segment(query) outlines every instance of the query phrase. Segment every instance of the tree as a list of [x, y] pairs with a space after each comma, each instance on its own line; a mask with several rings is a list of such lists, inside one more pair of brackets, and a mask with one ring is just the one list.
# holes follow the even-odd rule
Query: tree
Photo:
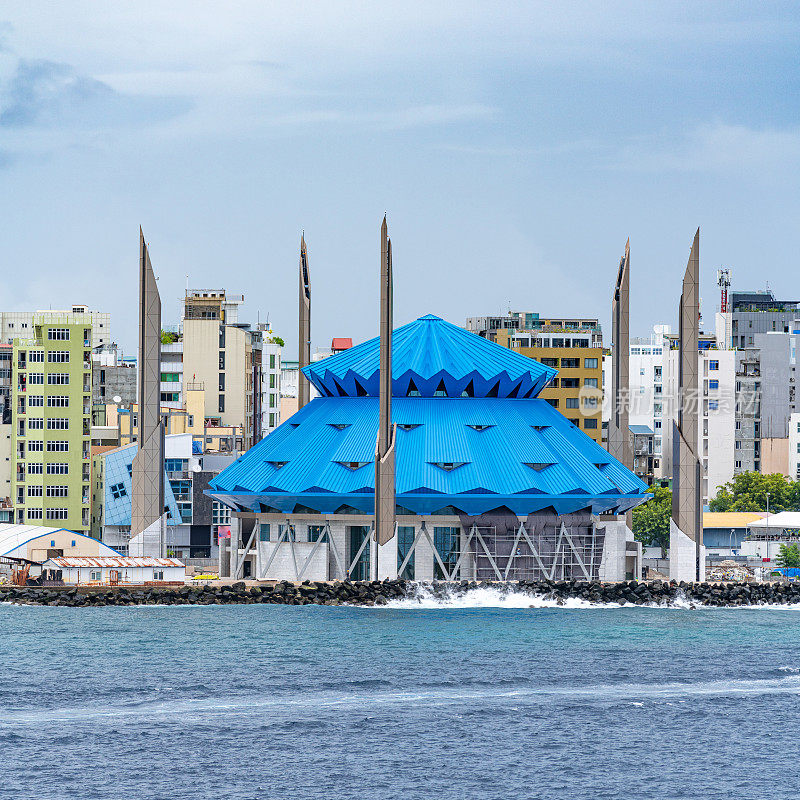
[[666, 557], [666, 553], [669, 546], [669, 539], [672, 502], [672, 490], [663, 487], [653, 486], [647, 490], [653, 494], [653, 498], [632, 510], [634, 537], [645, 546], [661, 548], [662, 557]]
[[275, 335], [271, 336], [270, 335], [269, 341], [276, 344], [282, 348], [286, 345], [283, 339], [279, 336], [273, 336]]
[[709, 504], [710, 510], [716, 512], [733, 511], [737, 512], [758, 511], [767, 511], [767, 494], [769, 494], [769, 510], [776, 512], [788, 510], [795, 511], [800, 510], [800, 482], [791, 481], [781, 474], [764, 475], [756, 472], [747, 472], [738, 475], [719, 489], [716, 496]]
[[790, 545], [780, 544], [779, 553], [776, 559], [777, 566], [784, 568], [800, 568], [800, 549], [796, 543]]

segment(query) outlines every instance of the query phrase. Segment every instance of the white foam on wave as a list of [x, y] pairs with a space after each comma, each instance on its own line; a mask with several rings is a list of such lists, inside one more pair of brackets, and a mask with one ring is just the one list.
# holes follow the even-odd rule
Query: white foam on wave
[[519, 708], [526, 704], [586, 702], [587, 706], [602, 705], [641, 707], [682, 703], [705, 697], [723, 697], [732, 701], [740, 698], [783, 695], [800, 695], [800, 676], [792, 675], [778, 678], [749, 680], [729, 679], [691, 683], [629, 684], [577, 686], [455, 686], [389, 691], [304, 692], [286, 695], [275, 694], [146, 700], [129, 704], [73, 707], [5, 713], [0, 721], [0, 730], [9, 725], [38, 724], [132, 723], [139, 726], [143, 720], [168, 722], [179, 719], [181, 724], [192, 722], [207, 724], [211, 718], [244, 715], [247, 719], [272, 720], [293, 719], [322, 712], [371, 711], [423, 703], [432, 707], [464, 704], [472, 708], [488, 705]]
[[468, 609], [491, 608], [525, 609], [530, 608], [559, 608], [578, 609], [601, 608], [620, 608], [619, 603], [594, 603], [578, 598], [571, 598], [560, 600], [539, 595], [531, 595], [521, 591], [500, 589], [496, 587], [481, 587], [462, 592], [445, 589], [441, 593], [435, 593], [430, 586], [417, 585], [409, 597], [390, 601], [382, 608], [409, 609]]
[[358, 606], [369, 610], [384, 608], [404, 610], [467, 609], [495, 608], [516, 609], [552, 609], [579, 610], [632, 608], [670, 610], [738, 611], [746, 610], [800, 611], [800, 604], [775, 604], [732, 606], [705, 606], [688, 598], [681, 592], [669, 602], [638, 604], [610, 602], [594, 602], [578, 598], [558, 598], [542, 595], [533, 595], [512, 588], [484, 587], [461, 591], [442, 586], [436, 593], [429, 585], [417, 584], [408, 597], [389, 601], [385, 606]]

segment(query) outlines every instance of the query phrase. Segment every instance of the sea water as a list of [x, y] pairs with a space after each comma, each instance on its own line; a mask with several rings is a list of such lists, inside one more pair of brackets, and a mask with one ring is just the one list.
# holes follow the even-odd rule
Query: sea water
[[574, 603], [561, 606], [489, 590], [442, 602], [429, 595], [376, 608], [266, 605], [92, 608], [0, 607], [0, 798], [319, 798], [390, 798], [460, 800], [472, 798], [777, 798], [795, 796], [800, 782], [800, 610], [783, 608], [713, 609], [617, 607]]

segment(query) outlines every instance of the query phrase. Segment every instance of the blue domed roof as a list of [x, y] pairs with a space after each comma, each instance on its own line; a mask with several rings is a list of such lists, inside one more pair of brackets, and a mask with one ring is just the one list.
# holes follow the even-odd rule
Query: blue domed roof
[[[558, 372], [534, 360], [473, 334], [434, 315], [427, 315], [393, 331], [392, 360], [393, 396], [487, 397], [524, 399], [536, 397]], [[323, 396], [335, 397], [379, 396], [379, 336], [368, 341], [304, 368], [304, 373]]]

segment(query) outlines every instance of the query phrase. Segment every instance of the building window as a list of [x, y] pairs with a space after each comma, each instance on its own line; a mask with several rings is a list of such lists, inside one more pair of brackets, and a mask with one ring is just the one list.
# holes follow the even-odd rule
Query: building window
[[172, 373], [162, 372], [160, 375], [161, 382], [180, 382], [180, 373]]
[[47, 426], [48, 430], [65, 430], [69, 429], [69, 418], [48, 418], [47, 422]]
[[270, 541], [270, 524], [260, 524], [259, 529], [259, 541], [266, 542]]
[[212, 525], [229, 525], [231, 521], [231, 511], [229, 507], [217, 501], [213, 501], [212, 506]]
[[276, 359], [275, 354], [270, 354], [269, 359], [269, 365], [270, 369], [275, 369], [276, 363]]
[[579, 388], [580, 382], [578, 378], [561, 378], [561, 387], [569, 389]]
[[28, 376], [28, 385], [44, 385], [44, 373], [30, 373]]
[[598, 378], [588, 378], [584, 380], [584, 386], [598, 388]]
[[274, 413], [270, 413], [269, 416], [269, 426], [270, 428], [274, 427], [276, 423], [275, 420], [276, 415]]
[[42, 520], [43, 516], [43, 509], [38, 509], [28, 508], [26, 511], [27, 518], [29, 521], [38, 520]]
[[558, 368], [559, 364], [559, 358], [554, 358], [546, 357], [539, 360], [545, 366], [551, 367]]
[[67, 452], [69, 449], [69, 442], [62, 440], [52, 440], [47, 442], [47, 452]]
[[225, 352], [223, 351], [219, 351], [219, 370], [225, 370]]
[[[399, 571], [402, 566], [404, 570], [398, 574], [398, 578], [404, 580], [415, 580], [415, 553], [411, 551], [415, 537], [415, 530], [414, 526], [398, 526], [397, 532], [398, 538], [397, 546], [398, 548], [398, 560], [397, 567]], [[408, 560], [404, 568], [403, 566], [407, 557]]]
[[441, 580], [447, 577], [453, 577], [453, 568], [456, 564], [458, 560], [460, 548], [460, 527], [434, 527], [434, 545], [439, 557], [447, 570], [450, 576], [445, 576], [437, 558], [434, 562], [434, 578]]
[[717, 390], [719, 387], [719, 381], [717, 380], [710, 380], [709, 383], [709, 389], [713, 390]]
[[277, 400], [276, 399], [276, 395], [274, 394], [270, 394], [269, 397], [269, 408], [275, 408]]
[[47, 376], [47, 381], [48, 385], [69, 385], [70, 381], [70, 377], [69, 373], [49, 373]]
[[719, 370], [719, 361], [717, 360], [712, 360], [710, 361], [709, 362], [709, 369], [712, 370]]
[[[42, 440], [32, 440], [28, 442], [28, 452], [42, 452], [44, 444]], [[50, 444], [48, 441], [48, 451]]]
[[168, 473], [181, 472], [185, 470], [187, 465], [186, 460], [178, 458], [167, 458], [165, 461], [165, 469]]
[[218, 413], [225, 413], [225, 398], [224, 394], [220, 394], [218, 398]]
[[710, 411], [714, 411], [718, 410], [718, 401], [714, 400], [708, 402], [708, 408]]
[[308, 542], [318, 542], [321, 538], [325, 530], [325, 525], [308, 525]]
[[90, 580], [93, 581], [98, 581], [98, 582], [102, 580], [102, 574], [101, 570], [90, 570]]
[[160, 395], [161, 402], [180, 402], [180, 392], [161, 392]]
[[27, 473], [33, 475], [39, 475], [43, 474], [43, 464], [39, 463], [28, 463], [27, 468]]
[[47, 334], [48, 340], [55, 341], [69, 341], [70, 337], [70, 332], [69, 328], [49, 328]]
[[[28, 407], [44, 407], [44, 396], [32, 396], [27, 399]], [[22, 412], [24, 414], [24, 408]]]
[[225, 392], [225, 373], [219, 373], [218, 380], [219, 385], [219, 389], [217, 389], [221, 392]]
[[28, 424], [28, 430], [42, 430], [44, 427], [44, 418], [31, 418], [27, 420]]
[[597, 429], [597, 419], [584, 419], [584, 429]]
[[558, 408], [559, 404], [559, 400], [556, 398], [545, 398], [546, 402], [555, 408]]
[[566, 398], [565, 407], [568, 409], [575, 409], [579, 408], [579, 402], [578, 398]]
[[44, 351], [29, 351], [28, 356], [28, 361], [31, 363], [44, 363]]
[[67, 396], [52, 395], [47, 397], [47, 407], [69, 407], [69, 397]]
[[110, 486], [110, 489], [113, 499], [119, 499], [123, 497], [127, 496], [127, 492], [123, 483], [117, 483]]
[[48, 359], [47, 359], [49, 363], [69, 363], [70, 357], [69, 351], [49, 351], [48, 354]]
[[27, 486], [27, 497], [43, 497], [43, 486]]
[[47, 464], [46, 473], [48, 475], [65, 475], [69, 473], [69, 465], [66, 463], [57, 463], [53, 462]]
[[580, 358], [561, 358], [561, 365], [562, 369], [575, 369], [580, 368]]
[[163, 581], [164, 579], [164, 574], [163, 570], [155, 570], [154, 568], [153, 573], [153, 580], [156, 581]]
[[68, 509], [64, 508], [48, 508], [46, 511], [46, 519], [51, 520], [66, 520], [68, 517]]
[[48, 486], [46, 490], [46, 496], [50, 498], [63, 497], [63, 498], [68, 497], [68, 486]]

